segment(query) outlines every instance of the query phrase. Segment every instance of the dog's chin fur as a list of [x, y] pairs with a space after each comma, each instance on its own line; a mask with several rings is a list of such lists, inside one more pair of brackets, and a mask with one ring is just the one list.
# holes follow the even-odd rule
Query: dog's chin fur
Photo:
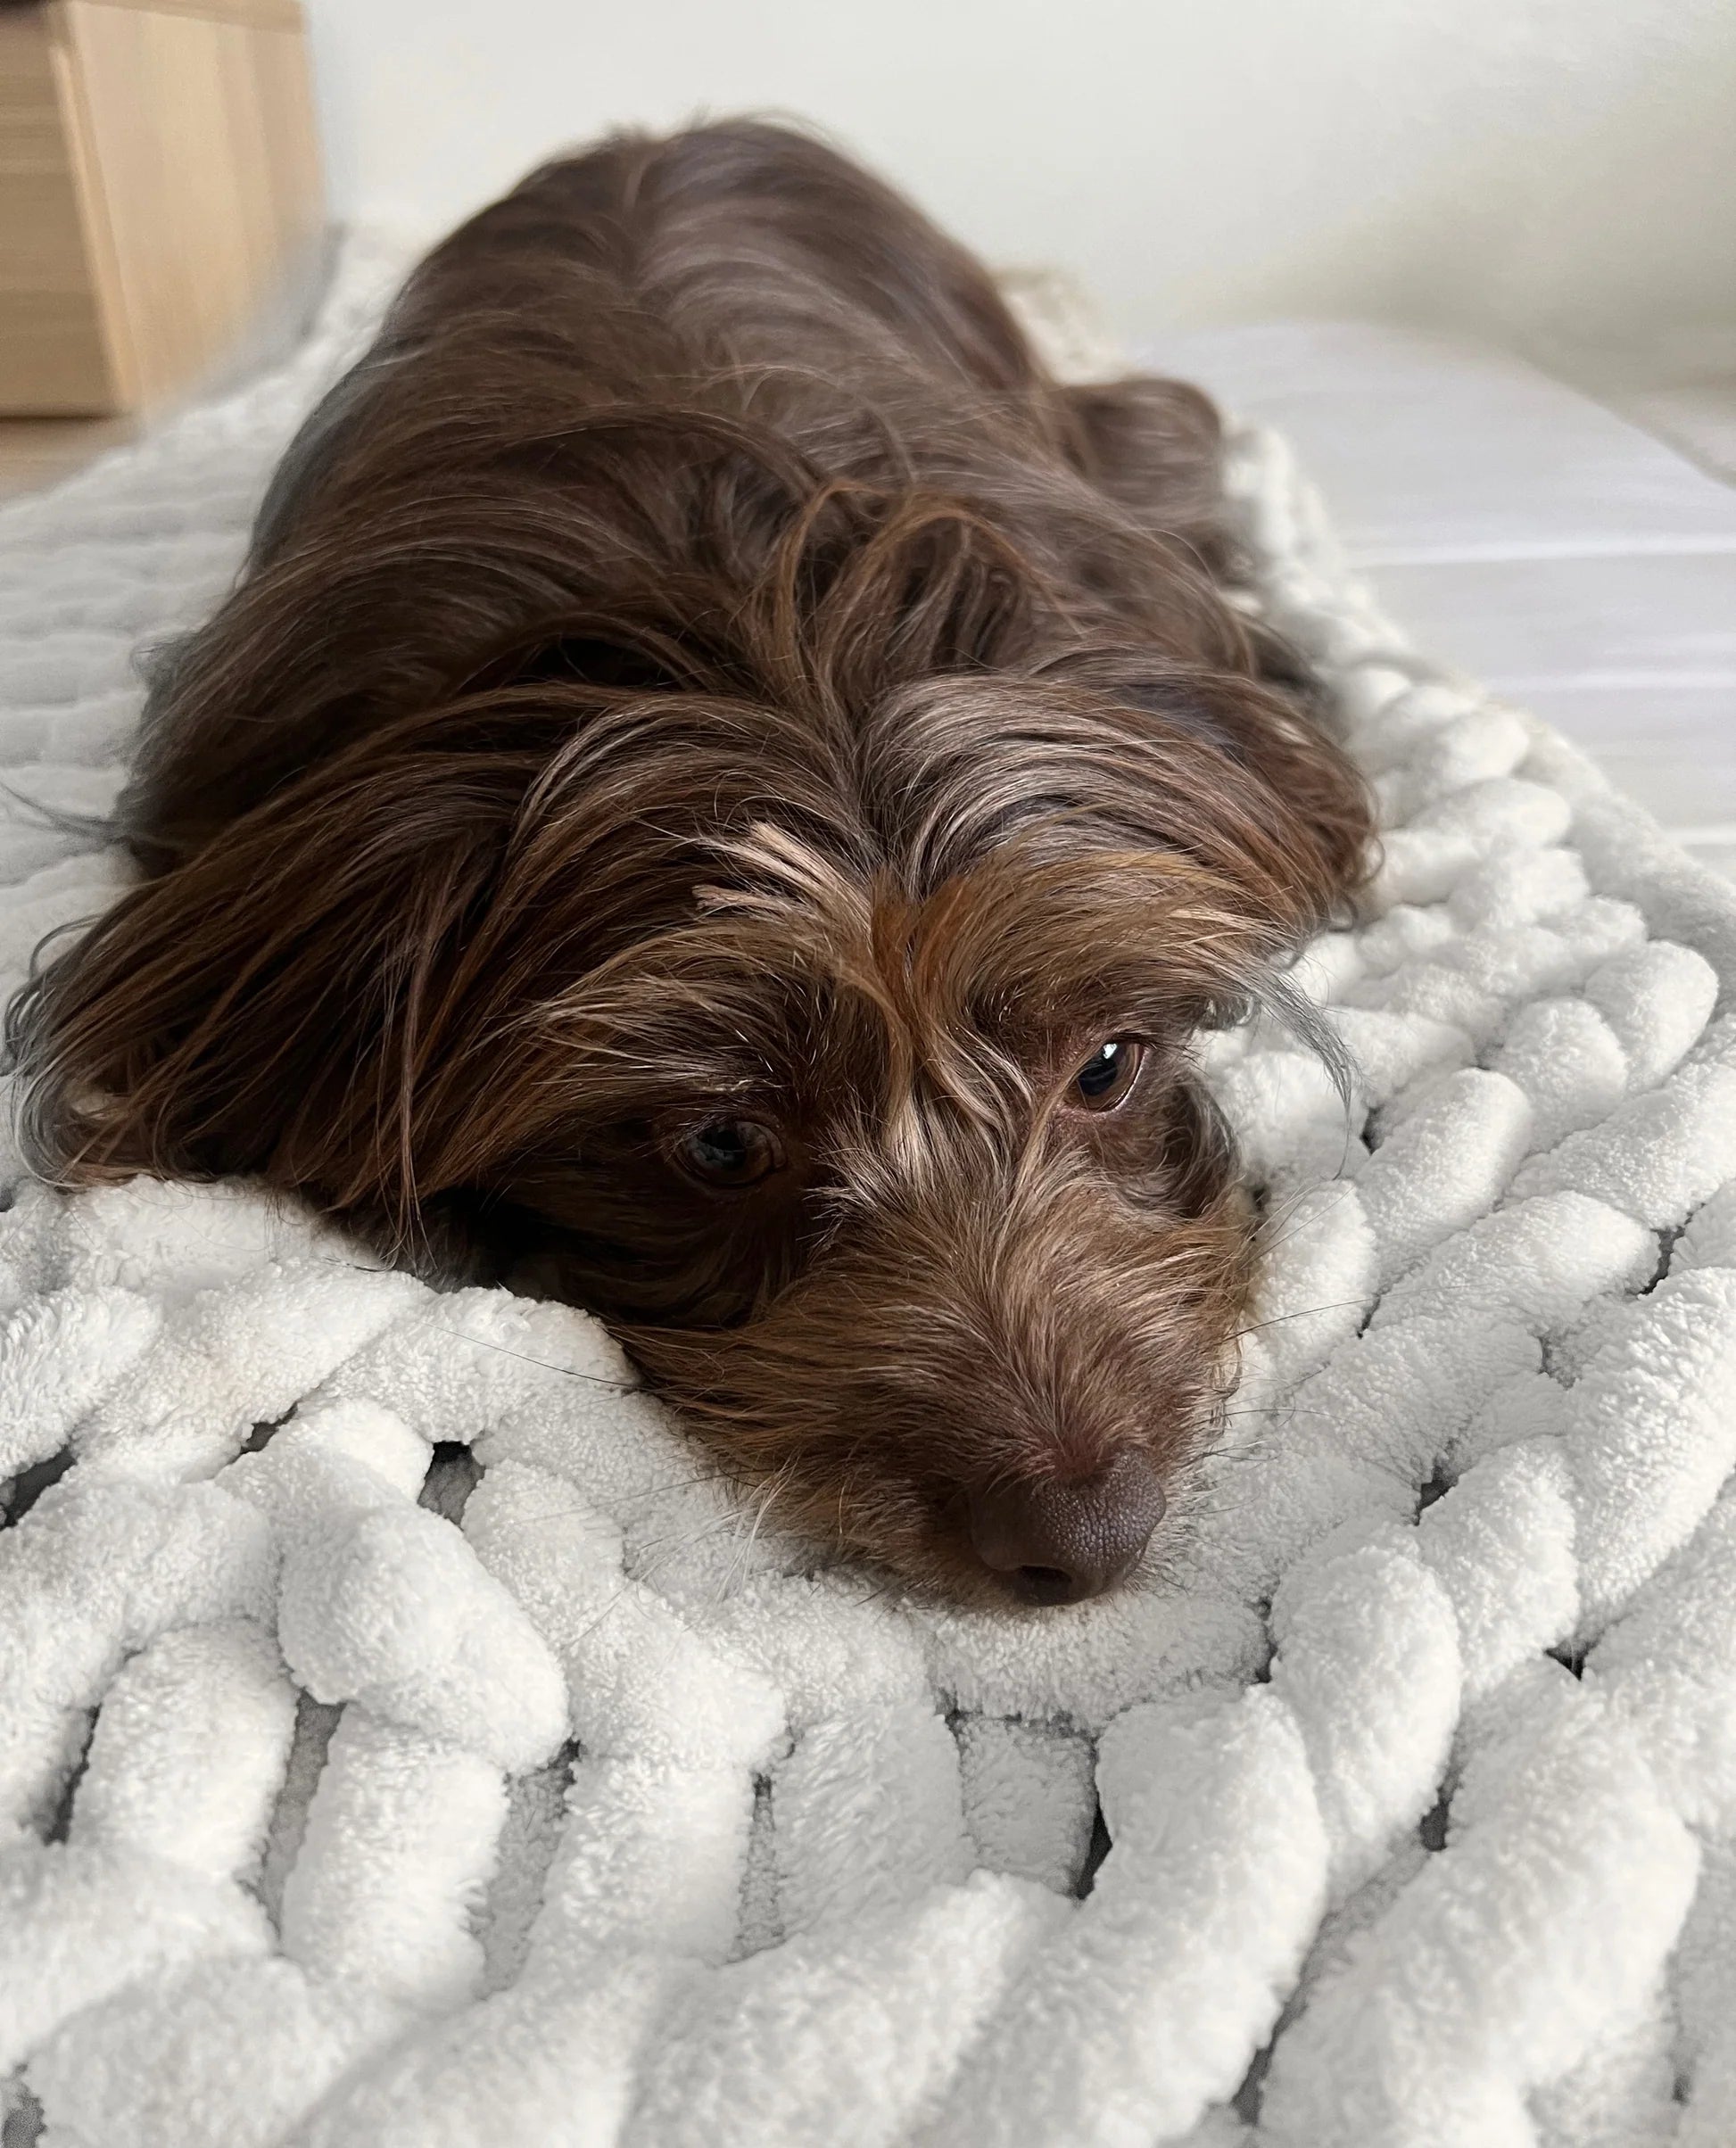
[[[999, 1599], [960, 1524], [961, 1502], [986, 1486], [1083, 1476], [1129, 1447], [1178, 1481], [1232, 1379], [1252, 1243], [1230, 1145], [1189, 1070], [1189, 1037], [1271, 996], [1284, 961], [1364, 873], [1370, 818], [1359, 779], [1310, 721], [1301, 668], [1223, 592], [1236, 563], [1219, 519], [1216, 418], [1195, 391], [1161, 380], [1062, 387], [1043, 371], [980, 268], [883, 186], [799, 134], [736, 123], [657, 141], [626, 136], [538, 173], [446, 242], [412, 277], [374, 348], [307, 423], [266, 499], [245, 577], [208, 625], [160, 658], [121, 825], [143, 876], [80, 944], [40, 971], [11, 1020], [34, 1159], [56, 1181], [250, 1174], [340, 1219], [393, 1259], [558, 1295], [599, 1312], [729, 1471], [813, 1537], [955, 1598]], [[719, 1116], [771, 1128], [779, 1169], [732, 1192], [683, 1175], [682, 1142]], [[1106, 1039], [1140, 1040], [1138, 1078], [1114, 1111], [1087, 1110], [1074, 1077]]]

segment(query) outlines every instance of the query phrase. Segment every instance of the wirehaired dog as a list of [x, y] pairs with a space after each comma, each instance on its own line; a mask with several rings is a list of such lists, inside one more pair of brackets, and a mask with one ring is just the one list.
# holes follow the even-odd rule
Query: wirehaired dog
[[1360, 779], [1313, 723], [1297, 662], [1225, 593], [1235, 563], [1219, 519], [1218, 422], [1197, 392], [1160, 379], [1066, 387], [1046, 373], [981, 268], [888, 189], [810, 138], [739, 122], [605, 145], [542, 169], [443, 244], [412, 276], [373, 348], [305, 425], [264, 501], [244, 576], [211, 621], [160, 660], [120, 821], [140, 880], [26, 990], [11, 1025], [34, 1158], [57, 1182], [251, 1174], [434, 1276], [496, 1280], [593, 1309], [731, 1474], [771, 1490], [787, 1523], [955, 1598], [1049, 1604], [1101, 1593], [1134, 1569], [1230, 1382], [1255, 1241], [1230, 1144], [1189, 1063], [1189, 1038], [1282, 990], [1281, 966], [1363, 874], [1370, 815]]

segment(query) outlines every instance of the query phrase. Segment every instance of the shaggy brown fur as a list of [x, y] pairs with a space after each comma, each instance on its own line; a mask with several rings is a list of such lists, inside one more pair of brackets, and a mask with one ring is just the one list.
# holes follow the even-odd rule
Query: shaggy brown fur
[[1223, 597], [1215, 416], [1194, 390], [1160, 380], [1064, 388], [1044, 372], [981, 268], [891, 193], [815, 142], [768, 126], [730, 123], [659, 140], [624, 136], [541, 171], [442, 245], [412, 277], [374, 348], [308, 424], [271, 489], [241, 585], [159, 668], [122, 822], [142, 881], [30, 987], [12, 1022], [35, 1156], [59, 1181], [253, 1174], [434, 1273], [496, 1277], [596, 1309], [731, 1471], [767, 1486], [791, 1523], [953, 1594], [1054, 1601], [1111, 1586], [1131, 1565], [1228, 1380], [1252, 1242], [1228, 1141], [1188, 1068], [1189, 1037], [1244, 1012], [1362, 873], [1369, 817], [1359, 780], [1310, 722], [1294, 662]]

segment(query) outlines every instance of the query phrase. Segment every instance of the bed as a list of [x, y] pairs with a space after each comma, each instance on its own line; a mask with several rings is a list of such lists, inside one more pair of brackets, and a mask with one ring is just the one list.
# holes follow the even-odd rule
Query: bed
[[1690, 848], [1726, 872], [1736, 872], [1736, 487], [1699, 467], [1675, 448], [1514, 357], [1442, 336], [1352, 322], [1291, 322], [1197, 332], [1149, 345], [1141, 359], [1207, 384], [1229, 407], [1285, 433], [1323, 494], [1350, 561], [1418, 643], [1561, 729]]
[[[1521, 700], [1591, 748], [1710, 858], [1736, 812], [1729, 721], [1733, 499], [1656, 443], [1518, 366], [1383, 330], [1275, 326], [1177, 340], [1154, 355], [1285, 431], [1332, 501], [1353, 573], [1282, 438], [1239, 428], [1227, 466], [1261, 603], [1313, 656], [1382, 802], [1386, 861], [1362, 921], [1321, 938], [1298, 970], [1362, 1068], [1352, 1123], [1316, 1057], [1266, 1027], [1219, 1037], [1208, 1068], [1275, 1221], [1236, 1416], [1166, 1587], [1028, 1621], [906, 1603], [758, 1524], [706, 1472], [584, 1314], [355, 1267], [328, 1234], [237, 1187], [120, 1186], [63, 1200], [6, 1163], [0, 1250], [0, 2094], [11, 2148], [1728, 2148], [1736, 2106], [1736, 890], [1687, 855]], [[368, 324], [385, 271], [353, 254], [314, 337], [288, 368], [0, 516], [0, 763], [14, 788], [68, 807], [101, 807], [137, 707], [135, 642], [199, 614], [235, 568], [252, 503], [288, 426]], [[11, 988], [39, 935], [100, 905], [119, 871], [90, 832], [21, 815], [0, 839], [0, 981]]]

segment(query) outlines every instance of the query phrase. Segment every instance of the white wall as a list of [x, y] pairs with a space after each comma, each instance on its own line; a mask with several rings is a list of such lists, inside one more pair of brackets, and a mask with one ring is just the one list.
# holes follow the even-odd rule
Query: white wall
[[335, 203], [340, 214], [443, 225], [499, 190], [542, 154], [624, 121], [669, 126], [701, 112], [779, 109], [807, 115], [872, 161], [993, 260], [1066, 263], [1095, 285], [1124, 333], [1289, 312], [1353, 313], [1466, 327], [1593, 370], [1632, 351], [1651, 372], [1690, 371], [1698, 346], [1723, 339], [1736, 367], [1736, 0], [310, 0]]

